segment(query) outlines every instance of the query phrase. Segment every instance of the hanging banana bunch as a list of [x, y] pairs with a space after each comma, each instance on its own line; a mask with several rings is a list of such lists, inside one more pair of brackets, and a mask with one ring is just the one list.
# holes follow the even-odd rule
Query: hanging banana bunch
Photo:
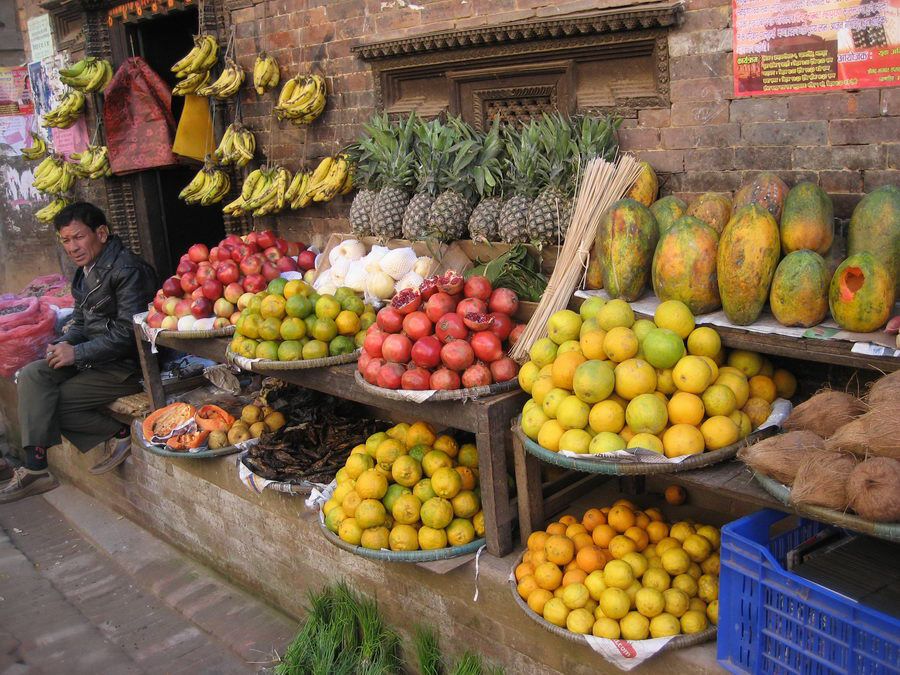
[[45, 140], [39, 135], [32, 131], [30, 132], [33, 142], [30, 148], [23, 148], [21, 154], [26, 159], [34, 161], [46, 157], [48, 148]]
[[310, 76], [297, 76], [286, 81], [279, 95], [278, 103], [274, 108], [278, 120], [287, 119], [298, 126], [310, 123], [319, 117], [325, 108], [327, 95], [325, 79], [318, 75]]
[[280, 70], [276, 59], [265, 52], [261, 52], [257, 57], [254, 65], [253, 74], [253, 83], [257, 93], [261, 96], [268, 90], [272, 89], [278, 85], [280, 78]]
[[113, 74], [112, 66], [108, 60], [91, 57], [86, 57], [68, 68], [59, 70], [61, 82], [84, 93], [93, 93], [103, 90], [112, 78]]
[[173, 65], [171, 69], [180, 79], [192, 74], [202, 73], [210, 70], [218, 60], [219, 47], [214, 37], [210, 35], [199, 35], [194, 38], [194, 46], [187, 55]]
[[239, 216], [249, 212], [254, 216], [263, 216], [279, 212], [283, 209], [286, 201], [286, 194], [291, 178], [290, 172], [282, 167], [273, 167], [269, 169], [256, 169], [248, 175], [242, 187], [241, 195], [222, 209], [226, 215]]
[[85, 97], [83, 93], [77, 90], [71, 90], [65, 94], [63, 98], [57, 106], [42, 116], [42, 126], [58, 128], [68, 128], [72, 126], [82, 113], [85, 105]]
[[77, 177], [84, 178], [97, 179], [111, 175], [111, 171], [108, 159], [108, 150], [107, 146], [95, 146], [91, 145], [84, 151], [80, 153], [72, 153], [69, 158], [77, 162], [71, 166]]
[[45, 223], [51, 223], [60, 211], [71, 203], [69, 200], [63, 197], [56, 197], [46, 206], [37, 211], [35, 214], [36, 219]]
[[252, 158], [256, 147], [255, 135], [248, 129], [237, 123], [231, 123], [226, 129], [219, 145], [213, 153], [217, 163], [223, 166], [233, 165], [239, 168], [247, 165]]
[[176, 84], [172, 91], [172, 95], [185, 96], [191, 94], [195, 94], [199, 89], [207, 85], [210, 80], [210, 70], [190, 74]]
[[197, 95], [203, 96], [212, 97], [218, 100], [224, 100], [236, 94], [243, 83], [245, 78], [244, 71], [236, 62], [229, 58], [225, 58], [225, 62], [226, 66], [216, 81], [197, 90]]
[[313, 202], [323, 203], [329, 201], [344, 190], [349, 183], [352, 190], [351, 164], [347, 156], [343, 154], [334, 157], [325, 157], [312, 173], [303, 173], [300, 181], [295, 178], [290, 187], [288, 197], [292, 209], [304, 208]]
[[37, 167], [34, 172], [33, 187], [43, 193], [58, 195], [70, 191], [74, 185], [76, 177], [73, 165], [65, 161], [61, 156], [49, 155]]
[[199, 204], [203, 206], [208, 206], [221, 201], [230, 189], [231, 185], [229, 176], [226, 172], [216, 167], [208, 156], [203, 167], [180, 193], [178, 197], [188, 204]]

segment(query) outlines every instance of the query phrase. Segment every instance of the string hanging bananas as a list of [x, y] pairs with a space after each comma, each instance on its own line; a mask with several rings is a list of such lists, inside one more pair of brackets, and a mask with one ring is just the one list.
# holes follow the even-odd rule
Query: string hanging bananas
[[276, 166], [270, 169], [256, 169], [248, 175], [242, 187], [241, 195], [223, 208], [223, 212], [227, 215], [238, 216], [248, 213], [258, 217], [279, 212], [284, 208], [286, 201], [286, 193], [291, 180], [290, 172], [286, 168]]
[[254, 87], [258, 95], [262, 96], [267, 90], [272, 89], [278, 85], [280, 80], [280, 70], [276, 59], [265, 52], [261, 52], [256, 59], [253, 70], [253, 81]]
[[286, 81], [280, 93], [277, 104], [274, 108], [276, 116], [279, 120], [287, 119], [297, 126], [311, 123], [320, 116], [326, 107], [327, 91], [325, 79], [318, 75], [310, 76], [297, 76]]
[[344, 189], [348, 192], [352, 187], [351, 163], [346, 155], [341, 154], [336, 157], [327, 157], [322, 160], [314, 171], [296, 174], [289, 187], [286, 197], [292, 209], [304, 208], [313, 202], [322, 203], [330, 201], [339, 194], [345, 194]]
[[63, 98], [57, 106], [42, 116], [42, 126], [58, 128], [68, 128], [72, 126], [80, 116], [83, 111], [85, 103], [85, 96], [81, 91], [75, 90], [71, 90], [65, 94]]
[[204, 166], [180, 193], [178, 197], [182, 199], [188, 204], [199, 204], [203, 206], [209, 206], [221, 201], [227, 194], [232, 186], [227, 172], [214, 167], [210, 162], [206, 162]]
[[23, 148], [21, 154], [25, 159], [33, 161], [43, 158], [47, 155], [48, 148], [45, 140], [33, 131], [30, 134], [33, 140], [32, 146], [28, 148]]
[[219, 145], [213, 153], [217, 163], [224, 166], [233, 165], [239, 168], [246, 166], [253, 157], [256, 147], [256, 141], [253, 132], [239, 124], [233, 123], [227, 127]]
[[104, 89], [112, 78], [113, 74], [112, 66], [108, 60], [91, 57], [86, 57], [68, 68], [59, 70], [61, 82], [84, 93], [95, 93]]
[[59, 195], [70, 191], [75, 184], [76, 176], [73, 165], [65, 161], [61, 156], [49, 155], [36, 168], [33, 175], [33, 187], [43, 193]]
[[199, 89], [196, 93], [201, 96], [213, 97], [218, 100], [224, 100], [236, 94], [245, 80], [245, 74], [242, 68], [230, 58], [225, 59], [226, 66], [216, 81]]
[[70, 200], [63, 197], [56, 197], [46, 206], [37, 211], [35, 214], [36, 219], [44, 223], [49, 223], [53, 221], [56, 216], [60, 211], [71, 203]]
[[109, 163], [107, 146], [89, 146], [84, 152], [71, 154], [70, 159], [78, 163], [73, 164], [72, 168], [76, 175], [81, 178], [97, 179], [111, 175], [111, 169]]
[[183, 78], [193, 74], [197, 74], [209, 71], [218, 60], [219, 46], [214, 37], [210, 35], [199, 35], [194, 38], [194, 45], [187, 55], [174, 64], [171, 69], [178, 77]]

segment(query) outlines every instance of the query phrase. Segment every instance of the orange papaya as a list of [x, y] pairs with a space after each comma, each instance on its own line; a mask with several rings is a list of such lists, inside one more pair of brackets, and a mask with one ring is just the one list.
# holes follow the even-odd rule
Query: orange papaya
[[652, 257], [658, 241], [658, 227], [652, 214], [647, 207], [633, 199], [625, 198], [612, 204], [601, 220], [597, 236], [597, 246], [602, 273], [603, 287], [611, 297], [632, 301], [641, 296], [649, 280]]
[[648, 162], [640, 161], [641, 171], [632, 188], [627, 192], [626, 197], [633, 199], [648, 207], [656, 200], [658, 192], [659, 183], [656, 173]]
[[825, 191], [812, 182], [801, 182], [794, 186], [789, 192], [786, 198], [780, 224], [782, 251], [787, 254], [796, 251], [807, 249], [824, 256], [832, 245], [834, 233], [834, 217], [832, 200]]
[[811, 250], [792, 251], [778, 264], [772, 283], [769, 299], [772, 312], [781, 325], [810, 327], [821, 323], [828, 314], [828, 297], [830, 278], [826, 262], [819, 254]]
[[686, 215], [693, 216], [705, 222], [720, 235], [732, 215], [732, 201], [728, 196], [718, 193], [705, 193], [694, 199], [688, 206]]
[[687, 207], [686, 203], [674, 195], [670, 195], [659, 199], [650, 206], [650, 210], [657, 222], [661, 237], [668, 230], [671, 225], [685, 214]]
[[199, 430], [183, 434], [169, 438], [166, 443], [167, 447], [175, 451], [187, 451], [198, 448], [204, 444], [208, 438], [211, 432], [206, 430]]
[[196, 411], [192, 405], [184, 402], [175, 402], [150, 413], [143, 421], [142, 428], [144, 438], [148, 441], [154, 436], [166, 436], [193, 417]]
[[900, 295], [900, 188], [893, 186], [884, 186], [873, 191], [864, 197], [855, 208], [850, 219], [848, 234], [848, 256], [864, 251], [868, 251], [883, 263], [894, 281], [895, 294]]
[[788, 193], [788, 188], [784, 181], [775, 174], [770, 172], [762, 172], [749, 182], [744, 185], [735, 195], [733, 207], [735, 210], [748, 205], [755, 204], [767, 210], [775, 218], [776, 223], [780, 221], [785, 200]]
[[201, 407], [195, 414], [195, 418], [197, 425], [201, 430], [210, 431], [227, 431], [235, 421], [235, 418], [219, 406], [208, 404]]
[[719, 237], [715, 230], [699, 219], [689, 216], [680, 217], [661, 237], [654, 254], [652, 272], [652, 281], [654, 292], [661, 301], [679, 300], [685, 303], [694, 315], [705, 314], [721, 307], [717, 277], [717, 252]]
[[773, 217], [766, 209], [754, 204], [737, 209], [723, 231], [720, 238], [717, 256], [717, 267], [718, 285], [724, 311], [731, 322], [738, 325], [749, 325], [757, 319], [769, 295], [769, 290], [780, 254], [780, 240], [778, 226]]
[[845, 330], [865, 333], [877, 330], [888, 321], [894, 302], [894, 286], [893, 279], [887, 268], [881, 260], [871, 253], [865, 251], [849, 256], [837, 269], [831, 281], [829, 292], [829, 305], [833, 318]]

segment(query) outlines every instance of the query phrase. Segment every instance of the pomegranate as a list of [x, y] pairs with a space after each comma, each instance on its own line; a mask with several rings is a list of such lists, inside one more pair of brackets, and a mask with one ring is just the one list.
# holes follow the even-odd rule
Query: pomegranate
[[438, 278], [437, 276], [431, 276], [423, 280], [419, 287], [419, 293], [422, 298], [427, 301], [429, 299], [438, 292], [437, 282]]
[[489, 364], [490, 368], [491, 374], [495, 382], [503, 382], [511, 380], [517, 377], [519, 367], [518, 363], [508, 357], [505, 356]]
[[447, 293], [451, 295], [462, 292], [464, 287], [464, 278], [454, 270], [448, 270], [445, 274], [438, 278], [437, 283], [438, 289], [443, 292]]
[[425, 312], [427, 316], [432, 322], [436, 322], [445, 314], [456, 311], [456, 303], [448, 294], [441, 292], [436, 292], [425, 302]]
[[491, 331], [482, 331], [473, 335], [470, 342], [471, 347], [478, 359], [485, 362], [490, 363], [503, 357], [503, 351], [502, 344], [498, 337]]
[[456, 313], [463, 317], [469, 313], [487, 314], [487, 304], [482, 300], [475, 298], [465, 298], [458, 303], [456, 307]]
[[431, 373], [423, 368], [417, 367], [405, 371], [401, 378], [401, 388], [405, 390], [426, 390], [430, 389], [430, 383]]
[[466, 327], [473, 331], [484, 331], [493, 327], [493, 317], [488, 314], [470, 312], [464, 315], [463, 320]]
[[363, 344], [363, 349], [365, 353], [374, 358], [383, 358], [382, 346], [387, 334], [380, 330], [375, 326], [370, 328], [367, 332]]
[[404, 317], [402, 324], [404, 333], [413, 341], [432, 334], [433, 332], [433, 323], [423, 311], [414, 311]]
[[401, 385], [401, 379], [405, 371], [404, 367], [397, 363], [386, 363], [379, 371], [377, 377], [377, 386], [389, 389], [399, 389]]
[[511, 318], [506, 314], [498, 312], [495, 312], [490, 315], [493, 319], [493, 323], [490, 330], [499, 337], [501, 341], [505, 341], [509, 337], [514, 325]]
[[446, 368], [440, 368], [431, 375], [430, 382], [430, 388], [437, 390], [454, 390], [460, 388], [461, 382], [459, 375], [455, 372]]
[[493, 380], [490, 369], [484, 363], [478, 362], [465, 370], [461, 378], [463, 388], [469, 388], [481, 386], [487, 386], [492, 384]]
[[436, 337], [430, 335], [417, 339], [411, 350], [411, 361], [417, 366], [425, 368], [434, 368], [441, 364], [441, 358], [440, 356], [442, 344]]
[[463, 340], [454, 340], [442, 346], [441, 353], [441, 359], [444, 365], [452, 370], [461, 372], [474, 363], [475, 357], [475, 353], [469, 343]]
[[361, 351], [357, 362], [357, 366], [360, 373], [365, 374], [366, 367], [369, 363], [374, 357], [364, 350]]
[[513, 329], [510, 334], [508, 338], [510, 346], [514, 345], [519, 339], [524, 332], [527, 324], [517, 324]]
[[392, 334], [385, 337], [382, 346], [382, 353], [384, 358], [389, 362], [405, 364], [409, 362], [411, 353], [412, 343], [406, 335], [398, 334]]
[[515, 314], [519, 306], [519, 300], [517, 294], [512, 290], [505, 288], [497, 288], [491, 294], [489, 300], [489, 308], [491, 312], [500, 312], [511, 316]]
[[422, 301], [418, 291], [410, 288], [403, 290], [396, 294], [389, 305], [403, 315], [407, 315], [419, 309]]
[[378, 375], [382, 367], [386, 365], [386, 360], [379, 358], [372, 358], [367, 364], [363, 375], [367, 382], [376, 386], [377, 383]]
[[403, 315], [397, 310], [390, 305], [381, 309], [376, 316], [376, 323], [381, 330], [387, 333], [398, 333], [402, 330]]
[[486, 277], [475, 275], [466, 280], [463, 291], [466, 298], [477, 298], [487, 302], [491, 296], [493, 289], [490, 281]]
[[453, 340], [465, 340], [468, 335], [468, 331], [463, 322], [462, 317], [454, 312], [450, 312], [442, 316], [435, 324], [435, 333], [438, 339], [443, 343], [447, 343]]

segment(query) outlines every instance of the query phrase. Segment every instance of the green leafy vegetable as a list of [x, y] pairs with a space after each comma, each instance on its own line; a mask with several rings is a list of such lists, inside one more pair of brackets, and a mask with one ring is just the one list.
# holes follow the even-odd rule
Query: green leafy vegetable
[[503, 287], [515, 291], [521, 300], [536, 302], [540, 299], [547, 285], [547, 280], [540, 272], [540, 263], [530, 255], [527, 248], [521, 244], [516, 244], [505, 253], [492, 260], [474, 267], [465, 273], [466, 278], [477, 275], [484, 276], [489, 279], [494, 287]]

